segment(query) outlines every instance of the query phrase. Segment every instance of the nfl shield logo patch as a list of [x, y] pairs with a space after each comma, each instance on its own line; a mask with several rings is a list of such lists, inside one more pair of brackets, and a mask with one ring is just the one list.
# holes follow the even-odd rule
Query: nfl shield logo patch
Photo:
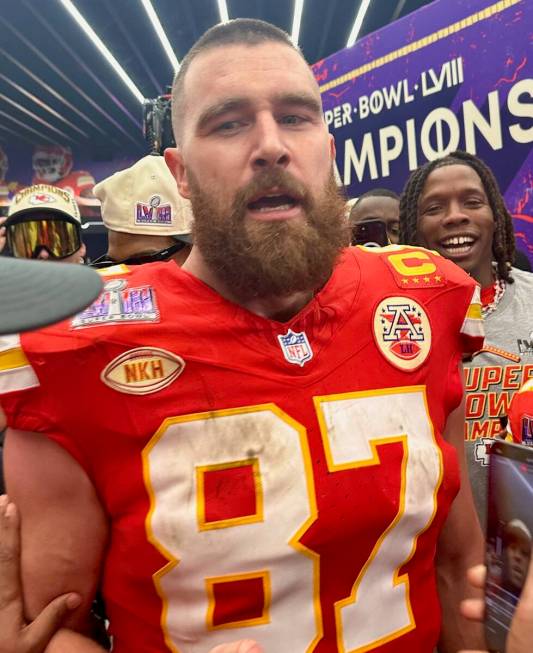
[[305, 332], [295, 333], [290, 328], [285, 335], [278, 335], [277, 337], [285, 358], [288, 362], [302, 366], [313, 357], [313, 352]]

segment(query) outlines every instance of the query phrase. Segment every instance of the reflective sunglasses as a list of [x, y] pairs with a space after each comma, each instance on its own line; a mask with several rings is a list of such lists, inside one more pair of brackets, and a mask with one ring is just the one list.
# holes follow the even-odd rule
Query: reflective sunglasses
[[111, 258], [106, 254], [97, 259], [90, 264], [90, 266], [98, 269], [122, 264], [127, 265], [140, 265], [148, 263], [159, 262], [167, 260], [169, 257], [183, 249], [187, 243], [180, 241], [176, 241], [176, 243], [162, 250], [149, 254], [134, 255], [128, 258], [118, 261]]
[[80, 225], [57, 216], [33, 216], [30, 218], [12, 222], [8, 220], [5, 225], [8, 245], [14, 257], [31, 259], [36, 258], [42, 250], [46, 250], [50, 256], [56, 259], [61, 259], [73, 255], [82, 245]]

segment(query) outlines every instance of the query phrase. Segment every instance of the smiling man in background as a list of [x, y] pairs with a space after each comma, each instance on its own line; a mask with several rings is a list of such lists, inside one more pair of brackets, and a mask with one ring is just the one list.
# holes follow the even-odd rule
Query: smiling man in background
[[481, 297], [486, 336], [484, 347], [465, 363], [465, 386], [467, 395], [465, 436], [470, 475], [479, 514], [483, 525], [486, 519], [488, 454], [491, 438], [502, 435], [501, 418], [507, 415], [512, 396], [533, 373], [533, 347], [530, 339], [533, 328], [533, 274], [512, 267], [515, 249], [513, 222], [492, 172], [481, 159], [465, 152], [458, 151], [420, 167], [410, 177], [403, 192], [400, 205], [401, 243], [424, 245], [451, 260], [473, 277], [481, 285]]

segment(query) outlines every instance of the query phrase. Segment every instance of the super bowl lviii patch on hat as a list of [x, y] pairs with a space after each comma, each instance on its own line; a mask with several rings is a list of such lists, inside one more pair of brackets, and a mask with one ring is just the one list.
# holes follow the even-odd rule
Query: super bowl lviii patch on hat
[[167, 235], [177, 237], [189, 236], [191, 230], [192, 216], [190, 202], [179, 195], [175, 181], [162, 156], [148, 155], [139, 160], [131, 167], [116, 173], [94, 186], [94, 194], [101, 201], [102, 219], [107, 228], [119, 232], [149, 235]]
[[378, 348], [389, 363], [404, 371], [414, 371], [422, 365], [430, 353], [432, 336], [430, 322], [424, 309], [419, 303], [408, 297], [396, 296], [386, 298], [379, 303], [374, 311], [373, 326], [374, 338]]
[[55, 213], [79, 224], [81, 224], [80, 212], [77, 204], [72, 194], [67, 190], [48, 184], [36, 184], [23, 189], [16, 194], [13, 199], [8, 212], [8, 222], [13, 221], [29, 214], [45, 213]]

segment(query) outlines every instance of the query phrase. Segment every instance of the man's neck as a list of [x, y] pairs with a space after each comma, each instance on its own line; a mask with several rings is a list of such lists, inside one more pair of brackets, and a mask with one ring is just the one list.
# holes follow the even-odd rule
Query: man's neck
[[193, 247], [189, 256], [181, 268], [200, 280], [226, 299], [241, 306], [251, 312], [262, 317], [282, 322], [288, 321], [310, 302], [314, 294], [312, 290], [297, 292], [285, 296], [257, 297], [244, 299], [235, 294], [226, 285], [211, 269], [206, 263], [197, 247]]
[[471, 276], [479, 283], [482, 288], [487, 288], [494, 284], [495, 278], [495, 274], [491, 263], [490, 265], [485, 265], [479, 269], [471, 270]]

